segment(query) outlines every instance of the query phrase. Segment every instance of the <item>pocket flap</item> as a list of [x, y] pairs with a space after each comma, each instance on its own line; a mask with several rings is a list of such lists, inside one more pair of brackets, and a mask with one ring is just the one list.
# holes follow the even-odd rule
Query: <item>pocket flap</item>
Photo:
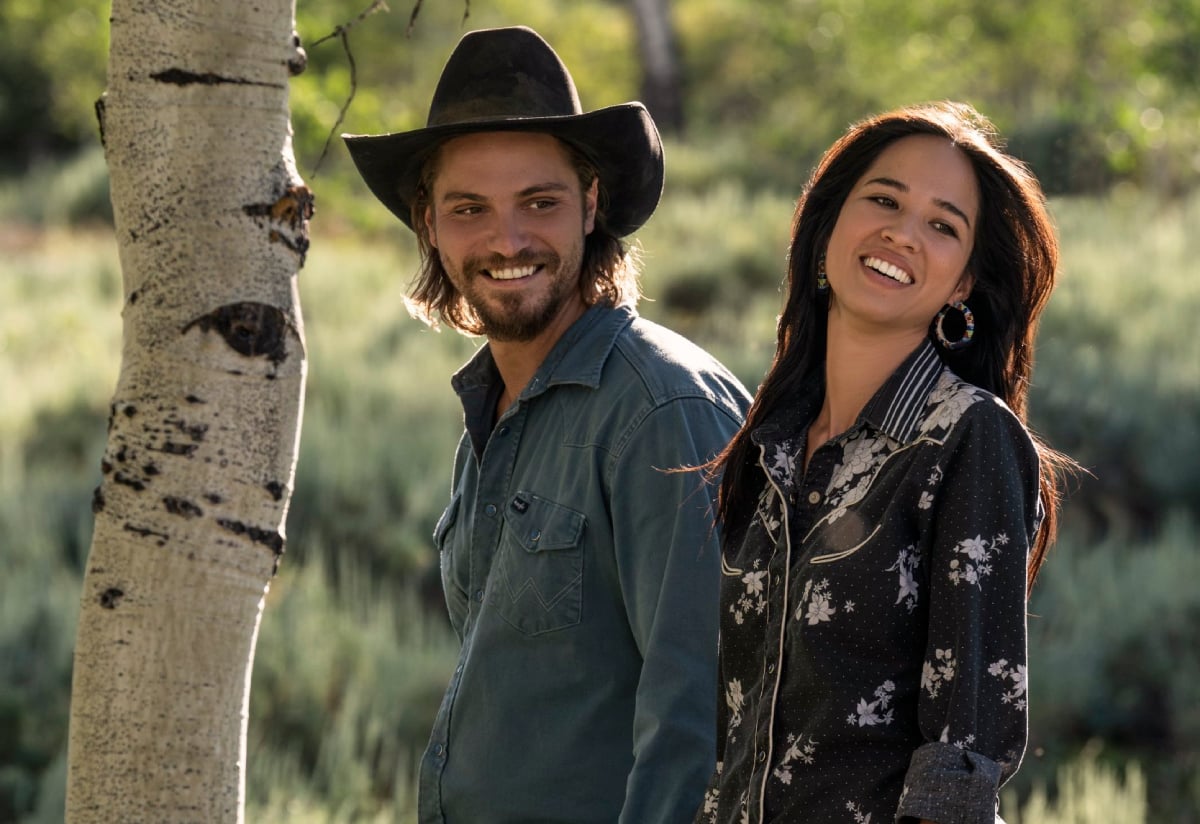
[[529, 492], [520, 491], [512, 496], [505, 510], [505, 520], [511, 538], [528, 552], [552, 551], [576, 546], [581, 539], [587, 518], [582, 513]]

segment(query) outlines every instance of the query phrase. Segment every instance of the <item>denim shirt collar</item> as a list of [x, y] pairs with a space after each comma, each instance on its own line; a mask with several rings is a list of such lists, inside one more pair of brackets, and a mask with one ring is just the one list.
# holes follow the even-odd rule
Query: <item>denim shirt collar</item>
[[[518, 398], [518, 403], [525, 402], [543, 393], [550, 387], [563, 384], [578, 384], [594, 389], [600, 385], [602, 371], [619, 335], [637, 316], [636, 310], [630, 306], [595, 305], [591, 307], [570, 326], [552, 348]], [[463, 406], [466, 428], [477, 445], [486, 441], [492, 426], [495, 406], [504, 387], [489, 344], [485, 343], [468, 362], [452, 376], [451, 383]]]

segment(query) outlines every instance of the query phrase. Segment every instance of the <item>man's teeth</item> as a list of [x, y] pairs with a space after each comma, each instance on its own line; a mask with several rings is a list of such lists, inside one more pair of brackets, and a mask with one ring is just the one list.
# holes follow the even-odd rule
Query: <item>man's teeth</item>
[[874, 257], [867, 257], [864, 262], [865, 265], [890, 278], [904, 284], [911, 284], [913, 281], [910, 275], [898, 267], [892, 264]]
[[509, 280], [523, 278], [531, 275], [536, 271], [537, 266], [527, 266], [523, 267], [516, 267], [510, 268], [489, 270], [489, 273], [493, 279], [500, 280]]

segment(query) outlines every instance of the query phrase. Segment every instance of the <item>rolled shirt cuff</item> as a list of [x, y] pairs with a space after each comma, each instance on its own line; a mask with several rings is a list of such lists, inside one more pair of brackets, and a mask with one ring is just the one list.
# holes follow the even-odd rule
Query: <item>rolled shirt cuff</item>
[[921, 746], [913, 753], [896, 817], [897, 822], [926, 819], [942, 824], [994, 824], [997, 820], [997, 799], [1002, 771], [999, 763], [985, 756], [941, 742], [932, 742]]

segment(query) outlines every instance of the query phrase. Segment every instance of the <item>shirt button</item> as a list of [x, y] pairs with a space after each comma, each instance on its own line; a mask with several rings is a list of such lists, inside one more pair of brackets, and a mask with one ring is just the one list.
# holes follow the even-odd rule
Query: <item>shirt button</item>
[[435, 756], [440, 757], [444, 755], [445, 749], [444, 745], [438, 743], [434, 748], [434, 752]]
[[771, 662], [773, 663], [768, 664], [767, 669], [768, 674], [773, 674], [776, 668], [775, 662]]
[[760, 764], [766, 761], [767, 755], [765, 751], [760, 751], [758, 754], [757, 759]]
[[482, 589], [478, 589], [474, 594], [474, 598], [476, 602], [483, 602], [484, 593]]
[[818, 491], [814, 490], [809, 493], [808, 498], [808, 502], [813, 505], [818, 504], [821, 500], [821, 495]]
[[486, 515], [490, 517], [496, 515], [497, 511], [497, 507], [493, 504], [487, 504], [484, 509]]
[[510, 430], [508, 426], [504, 425], [497, 430], [497, 434], [502, 437], [508, 436]]
[[531, 532], [529, 536], [531, 541], [536, 542], [540, 539], [541, 535], [540, 530], [535, 528]]

